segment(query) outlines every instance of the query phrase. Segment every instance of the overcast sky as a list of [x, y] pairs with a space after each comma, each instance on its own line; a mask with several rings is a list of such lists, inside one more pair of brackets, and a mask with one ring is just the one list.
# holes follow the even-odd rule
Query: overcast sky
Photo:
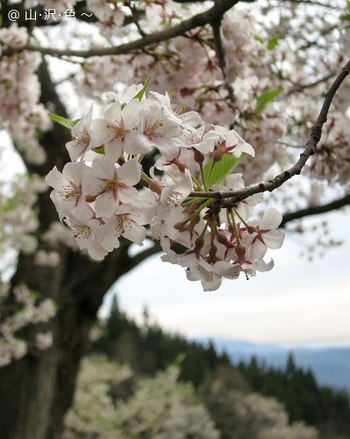
[[[164, 328], [181, 333], [187, 336], [225, 336], [260, 343], [275, 343], [289, 346], [302, 345], [311, 346], [350, 345], [350, 282], [349, 269], [350, 238], [346, 236], [346, 226], [350, 222], [344, 213], [334, 213], [330, 215], [314, 217], [318, 220], [329, 218], [334, 238], [344, 238], [344, 244], [339, 248], [329, 249], [323, 258], [310, 262], [300, 256], [302, 249], [299, 243], [306, 237], [287, 238], [281, 250], [270, 251], [269, 255], [276, 261], [273, 271], [258, 274], [254, 279], [225, 280], [217, 292], [202, 292], [200, 283], [188, 282], [182, 268], [161, 262], [158, 256], [152, 257], [118, 282], [114, 289], [118, 294], [121, 307], [130, 315], [140, 318], [144, 304], [148, 306], [152, 316]], [[109, 305], [111, 294], [109, 294], [101, 311], [104, 315]]]

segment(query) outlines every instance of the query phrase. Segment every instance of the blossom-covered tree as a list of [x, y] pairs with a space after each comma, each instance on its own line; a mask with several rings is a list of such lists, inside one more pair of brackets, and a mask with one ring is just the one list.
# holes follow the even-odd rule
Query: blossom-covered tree
[[[163, 260], [183, 266], [190, 281], [200, 281], [205, 291], [218, 289], [223, 278], [234, 279], [242, 273], [248, 277], [273, 268], [273, 260], [263, 260], [268, 249], [278, 249], [282, 244], [286, 224], [309, 215], [331, 211], [349, 204], [349, 170], [348, 115], [350, 83], [344, 80], [350, 71], [344, 55], [349, 45], [349, 4], [344, 0], [331, 2], [296, 0], [281, 2], [270, 0], [219, 0], [215, 1], [163, 0], [122, 1], [116, 0], [26, 0], [22, 1], [2, 0], [1, 4], [0, 106], [0, 128], [8, 137], [24, 164], [25, 173], [2, 185], [0, 213], [4, 273], [1, 287], [0, 392], [0, 429], [6, 438], [58, 439], [62, 433], [64, 415], [71, 404], [79, 364], [104, 294], [122, 276], [152, 254], [164, 250]], [[132, 243], [142, 247], [145, 241], [150, 244], [133, 256], [129, 251]]]
[[198, 438], [209, 439], [219, 439], [219, 433], [216, 429], [205, 408], [194, 392], [193, 388], [190, 384], [178, 382], [179, 369], [173, 366], [151, 378], [142, 378], [136, 383], [134, 392], [126, 401], [119, 400], [113, 401], [113, 387], [130, 378], [131, 371], [100, 356], [92, 356], [84, 360], [78, 381], [78, 389], [74, 405], [67, 416], [64, 439], [83, 437], [96, 436], [102, 439], [142, 437], [156, 439]]
[[178, 439], [182, 438], [215, 439], [222, 437], [242, 439], [253, 437], [260, 439], [286, 438], [291, 439], [318, 439], [317, 430], [300, 422], [289, 424], [287, 413], [278, 401], [254, 393], [248, 394], [223, 388], [214, 380], [209, 399], [214, 397], [220, 406], [224, 406], [226, 425], [221, 433], [214, 427], [214, 423], [203, 404], [195, 393], [192, 384], [178, 382], [179, 370], [176, 366], [172, 366], [153, 377], [139, 379], [134, 386], [134, 390], [125, 401], [118, 399], [113, 402], [113, 388], [130, 379], [132, 372], [128, 369], [108, 360], [102, 356], [90, 356], [84, 359], [79, 375], [77, 391], [74, 404], [67, 416], [64, 439], [89, 438], [110, 439], [125, 439], [142, 437], [148, 439]]

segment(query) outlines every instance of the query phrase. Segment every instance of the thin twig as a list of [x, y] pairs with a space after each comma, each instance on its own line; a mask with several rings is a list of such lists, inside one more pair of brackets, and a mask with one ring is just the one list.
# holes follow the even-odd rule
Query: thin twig
[[228, 94], [230, 100], [234, 103], [235, 99], [233, 89], [231, 84], [227, 81], [226, 64], [226, 58], [222, 40], [221, 35], [221, 31], [222, 15], [219, 18], [211, 22], [212, 27], [216, 53], [223, 78]]
[[311, 206], [294, 212], [290, 212], [283, 215], [283, 219], [279, 227], [284, 227], [287, 223], [297, 219], [300, 219], [305, 217], [329, 212], [350, 205], [350, 194], [346, 195], [346, 196], [323, 205]]
[[301, 53], [312, 47], [316, 47], [320, 48], [321, 47], [319, 43], [320, 41], [320, 36], [324, 37], [325, 36], [326, 36], [335, 30], [339, 29], [339, 23], [337, 23], [323, 30], [323, 32], [314, 39], [307, 41], [303, 45], [298, 47], [295, 49], [295, 53]]
[[129, 9], [131, 13], [131, 18], [133, 22], [136, 26], [138, 31], [141, 36], [141, 37], [145, 38], [147, 35], [147, 34], [142, 28], [139, 22], [140, 13], [137, 9], [132, 3], [131, 1], [125, 1], [124, 3]]
[[49, 55], [58, 57], [67, 56], [72, 56], [86, 58], [94, 56], [117, 55], [129, 53], [136, 50], [142, 49], [151, 45], [165, 41], [181, 35], [197, 27], [201, 27], [216, 20], [241, 0], [217, 0], [212, 8], [202, 13], [196, 15], [168, 29], [150, 34], [143, 38], [124, 44], [112, 47], [84, 50], [59, 49], [29, 45], [17, 48], [10, 48], [3, 50], [3, 56], [7, 56], [17, 52], [25, 50], [38, 52], [45, 55]]
[[310, 83], [304, 84], [305, 85], [292, 82], [292, 83], [294, 87], [287, 93], [287, 97], [295, 93], [302, 93], [304, 90], [312, 88], [330, 79], [335, 76], [335, 72], [332, 72]]
[[310, 156], [313, 155], [320, 140], [323, 126], [326, 121], [330, 106], [335, 95], [338, 89], [346, 77], [350, 72], [350, 60], [341, 71], [326, 94], [324, 102], [315, 124], [311, 129], [310, 135], [304, 150], [300, 155], [298, 161], [290, 168], [277, 175], [273, 178], [266, 182], [262, 182], [237, 191], [225, 192], [191, 192], [189, 197], [212, 198], [220, 200], [230, 199], [222, 202], [222, 207], [232, 207], [238, 202], [243, 200], [255, 194], [267, 191], [271, 192], [296, 175], [300, 174]]
[[335, 10], [341, 10], [342, 8], [338, 6], [335, 6], [329, 3], [324, 3], [319, 1], [311, 0], [288, 0], [289, 4], [290, 3], [302, 4], [310, 6], [315, 6], [327, 8]]

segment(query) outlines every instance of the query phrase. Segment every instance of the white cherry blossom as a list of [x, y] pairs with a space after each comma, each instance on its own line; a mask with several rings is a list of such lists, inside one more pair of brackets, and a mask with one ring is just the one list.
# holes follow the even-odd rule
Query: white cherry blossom
[[108, 251], [104, 249], [100, 242], [100, 237], [102, 225], [100, 221], [94, 219], [84, 222], [79, 221], [74, 219], [69, 219], [69, 225], [72, 230], [75, 239], [78, 245], [81, 250], [87, 250], [88, 254], [95, 260], [103, 260], [106, 255], [107, 255]]
[[78, 219], [83, 220], [92, 218], [93, 212], [89, 205], [87, 204], [82, 185], [83, 172], [87, 170], [87, 166], [82, 162], [77, 162], [73, 163], [67, 163], [63, 169], [62, 173], [55, 167], [50, 171], [45, 180], [47, 184], [54, 188], [50, 195], [51, 198], [55, 205], [61, 219], [68, 214], [74, 216]]
[[89, 111], [72, 129], [72, 140], [66, 144], [67, 149], [71, 160], [75, 161], [85, 154], [88, 150], [102, 146], [98, 140], [94, 140], [94, 137], [90, 127], [93, 111], [92, 105]]
[[264, 213], [261, 223], [255, 225], [253, 235], [255, 235], [252, 244], [252, 254], [254, 258], [262, 258], [266, 252], [267, 248], [277, 249], [281, 247], [284, 239], [284, 231], [278, 228], [282, 220], [281, 214], [274, 208], [270, 208]]
[[[153, 93], [148, 97], [143, 86], [139, 84], [128, 88], [124, 94], [109, 93], [107, 106], [101, 118], [94, 119], [91, 107], [86, 115], [72, 130], [73, 140], [67, 144], [71, 159], [77, 161], [66, 164], [61, 174], [55, 167], [45, 179], [54, 189], [51, 195], [61, 218], [72, 230], [73, 235], [80, 249], [86, 250], [93, 259], [102, 260], [107, 254], [120, 246], [121, 239], [126, 239], [142, 247], [147, 236], [159, 241], [165, 253], [161, 260], [185, 267], [189, 281], [201, 281], [204, 291], [214, 291], [221, 285], [222, 278], [235, 279], [242, 273], [251, 277], [258, 271], [269, 271], [273, 266], [273, 261], [265, 262], [263, 258], [268, 248], [279, 248], [282, 244], [284, 232], [277, 229], [281, 221], [281, 215], [272, 207], [264, 215], [261, 221], [250, 219], [252, 207], [263, 200], [260, 194], [239, 202], [234, 208], [224, 208], [208, 194], [208, 198], [195, 198], [192, 193], [206, 188], [204, 167], [209, 163], [214, 167], [227, 153], [239, 158], [243, 153], [254, 156], [254, 149], [233, 130], [220, 126], [205, 128], [197, 112], [176, 112], [171, 106], [169, 96]], [[245, 185], [242, 174], [231, 171], [209, 189], [213, 191], [228, 192], [244, 189]], [[158, 156], [154, 166], [146, 172], [143, 168], [144, 154], [156, 149]], [[100, 154], [86, 155], [86, 151], [100, 146]]]
[[228, 152], [232, 153], [237, 157], [244, 153], [254, 156], [255, 154], [253, 147], [242, 139], [234, 129], [228, 130], [227, 128], [219, 126], [215, 126], [215, 130], [219, 135], [221, 140], [220, 144], [220, 148], [224, 149], [224, 152]]
[[180, 120], [172, 115], [167, 107], [163, 105], [160, 100], [152, 100], [146, 104], [142, 112], [141, 121], [141, 126], [140, 130], [144, 137], [139, 139], [145, 144], [145, 149], [151, 150], [155, 147], [159, 149], [162, 154], [165, 158], [173, 158], [177, 153], [177, 140], [181, 134]]
[[92, 163], [91, 171], [84, 181], [87, 191], [91, 197], [96, 197], [94, 206], [97, 217], [108, 217], [116, 212], [121, 202], [137, 203], [139, 196], [138, 192], [133, 186], [139, 182], [141, 177], [141, 166], [137, 160], [133, 159], [126, 162], [121, 166], [111, 163], [107, 157], [103, 156], [97, 156]]
[[146, 236], [146, 228], [142, 225], [147, 223], [146, 222], [142, 214], [138, 209], [131, 205], [124, 204], [117, 210], [119, 211], [107, 221], [104, 228], [103, 237], [101, 241], [102, 246], [108, 251], [111, 251], [115, 248], [119, 248], [119, 238], [122, 236], [140, 246], [142, 246]]
[[138, 141], [139, 134], [135, 131], [139, 124], [140, 112], [142, 108], [137, 100], [131, 100], [128, 104], [114, 103], [105, 111], [102, 119], [94, 119], [91, 123], [91, 129], [95, 132], [97, 137], [104, 146], [106, 156], [111, 160], [115, 162], [120, 158], [124, 150], [131, 154], [149, 152], [150, 148], [146, 147], [142, 142]]

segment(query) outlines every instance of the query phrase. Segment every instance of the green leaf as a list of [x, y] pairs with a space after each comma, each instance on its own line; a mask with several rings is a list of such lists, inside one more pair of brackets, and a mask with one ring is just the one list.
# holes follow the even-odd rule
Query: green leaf
[[137, 93], [133, 99], [139, 99], [137, 100], [141, 101], [144, 95], [145, 94], [151, 79], [151, 78], [152, 77], [148, 76], [145, 81], [143, 88]]
[[93, 147], [92, 151], [98, 154], [104, 154], [105, 152], [105, 150], [103, 146], [98, 147], [94, 148]]
[[347, 0], [347, 8], [350, 12], [350, 0]]
[[263, 92], [257, 99], [257, 103], [256, 108], [259, 112], [262, 112], [265, 108], [269, 102], [270, 102], [278, 96], [283, 90], [282, 88], [279, 88], [275, 89], [268, 89]]
[[49, 117], [54, 121], [59, 124], [70, 130], [82, 119], [73, 120], [70, 120], [61, 116], [50, 113], [48, 113]]
[[276, 34], [267, 41], [267, 49], [269, 50], [273, 50], [278, 47], [280, 40], [284, 38], [286, 36], [283, 34]]
[[261, 43], [264, 44], [265, 40], [264, 38], [258, 35], [255, 35], [254, 38]]
[[350, 13], [346, 13], [348, 14], [344, 14], [340, 16], [341, 20], [346, 21], [350, 21]]
[[204, 170], [204, 178], [206, 182], [208, 188], [211, 188], [215, 184], [217, 184], [223, 181], [227, 175], [231, 173], [236, 166], [245, 158], [246, 154], [242, 153], [238, 158], [233, 154], [226, 153], [222, 156], [221, 160], [217, 162], [213, 165], [214, 162], [211, 160], [205, 165]]

